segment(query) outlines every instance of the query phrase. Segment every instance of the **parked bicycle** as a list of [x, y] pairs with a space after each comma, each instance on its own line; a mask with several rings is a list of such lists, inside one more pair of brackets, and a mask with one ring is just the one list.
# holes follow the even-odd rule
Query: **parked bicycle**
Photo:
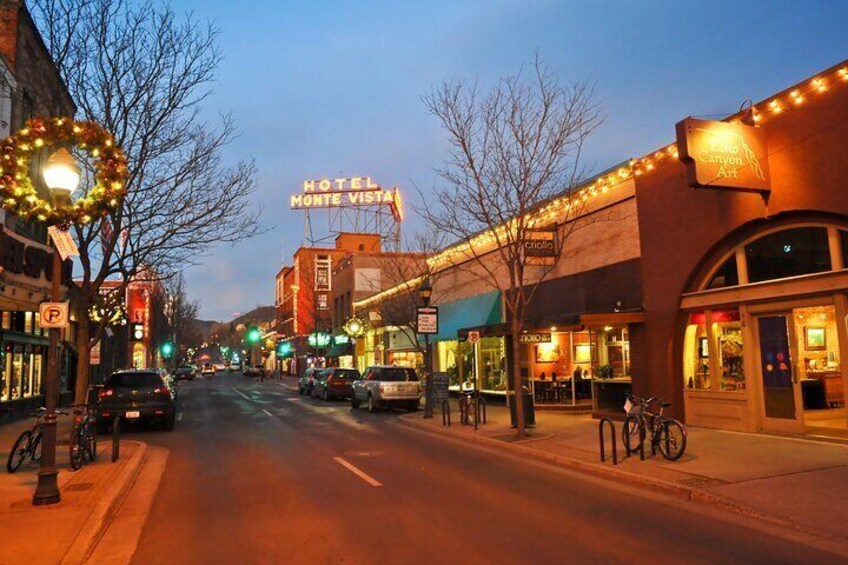
[[[31, 427], [20, 434], [16, 440], [8, 457], [6, 466], [9, 473], [14, 473], [24, 462], [28, 457], [34, 462], [39, 462], [41, 458], [41, 447], [43, 434], [44, 420], [46, 413], [46, 409], [42, 407], [32, 414], [34, 419]], [[60, 411], [56, 411], [57, 414], [66, 415], [66, 413]]]
[[[653, 453], [658, 449], [666, 459], [671, 461], [678, 460], [685, 451], [687, 440], [687, 434], [685, 426], [675, 419], [669, 418], [663, 415], [665, 409], [672, 405], [659, 398], [644, 399], [628, 393], [627, 399], [630, 406], [624, 421], [622, 432], [622, 439], [626, 447], [632, 452], [637, 451], [646, 439], [650, 440], [649, 444]], [[659, 412], [651, 412], [651, 405], [659, 402]]]
[[86, 457], [92, 462], [96, 460], [97, 454], [97, 437], [96, 439], [97, 427], [95, 409], [92, 405], [83, 404], [81, 405], [74, 405], [74, 425], [69, 444], [69, 454], [71, 469], [78, 470], [83, 464]]
[[[460, 423], [468, 425], [474, 425], [480, 422], [481, 418], [481, 409], [485, 411], [485, 400], [480, 396], [479, 391], [472, 389], [463, 388], [459, 398]], [[485, 423], [485, 418], [482, 419]]]

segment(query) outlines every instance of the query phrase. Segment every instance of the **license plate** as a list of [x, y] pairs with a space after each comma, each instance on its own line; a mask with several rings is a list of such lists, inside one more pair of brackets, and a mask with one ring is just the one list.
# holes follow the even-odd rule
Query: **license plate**
[[140, 412], [138, 411], [129, 411], [125, 413], [126, 418], [130, 419], [139, 418], [140, 416]]

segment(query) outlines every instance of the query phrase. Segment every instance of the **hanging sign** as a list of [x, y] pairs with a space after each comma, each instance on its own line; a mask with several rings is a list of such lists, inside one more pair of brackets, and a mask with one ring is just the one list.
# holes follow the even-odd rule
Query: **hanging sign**
[[688, 185], [694, 188], [711, 188], [766, 192], [770, 191], [770, 184], [768, 164], [768, 156], [765, 129], [738, 123], [713, 121], [688, 118], [676, 124], [677, 142], [679, 158], [686, 166]]
[[49, 226], [48, 232], [62, 259], [65, 260], [72, 256], [79, 256], [80, 254], [78, 249], [72, 237], [68, 231], [61, 230], [55, 226]]
[[90, 350], [90, 365], [99, 365], [101, 361], [101, 341], [98, 341]]

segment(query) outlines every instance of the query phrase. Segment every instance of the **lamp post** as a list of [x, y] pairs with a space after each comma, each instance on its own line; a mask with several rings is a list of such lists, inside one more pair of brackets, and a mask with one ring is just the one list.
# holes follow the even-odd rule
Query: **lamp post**
[[[56, 465], [57, 410], [59, 398], [59, 341], [60, 329], [52, 327], [49, 331], [49, 344], [47, 366], [47, 380], [45, 388], [45, 413], [42, 443], [42, 454], [36, 491], [33, 496], [33, 505], [46, 505], [58, 503], [61, 498], [57, 480], [58, 472]], [[56, 203], [70, 200], [72, 193], [78, 188], [80, 177], [80, 170], [71, 154], [65, 148], [60, 148], [48, 160], [42, 170], [42, 176]], [[62, 260], [54, 241], [54, 246], [51, 276], [51, 301], [61, 302], [61, 272]]]
[[[429, 419], [433, 417], [433, 406], [434, 386], [432, 376], [432, 356], [429, 335], [425, 333], [425, 371], [427, 376], [425, 392], [426, 399], [425, 404], [424, 418]], [[425, 277], [424, 280], [418, 290], [419, 295], [424, 307], [429, 306], [433, 291], [429, 277]]]

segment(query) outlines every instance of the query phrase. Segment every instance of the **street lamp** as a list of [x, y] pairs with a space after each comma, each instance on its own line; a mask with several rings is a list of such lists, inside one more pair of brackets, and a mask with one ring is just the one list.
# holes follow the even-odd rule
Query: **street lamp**
[[[33, 496], [33, 505], [45, 505], [58, 503], [61, 499], [57, 481], [58, 471], [56, 464], [57, 409], [59, 393], [59, 328], [50, 328], [47, 370], [47, 380], [45, 390], [45, 414], [42, 443], [42, 454], [36, 491]], [[48, 160], [42, 170], [42, 176], [53, 197], [55, 202], [67, 201], [78, 187], [80, 179], [80, 170], [71, 154], [65, 148], [60, 148]], [[51, 301], [61, 302], [61, 272], [62, 260], [54, 241], [51, 284]]]
[[[424, 418], [428, 419], [433, 417], [433, 402], [434, 394], [432, 374], [432, 356], [429, 338], [429, 334], [424, 334], [425, 340], [425, 370], [427, 378], [425, 392], [425, 405]], [[418, 290], [418, 292], [424, 307], [429, 306], [433, 290], [429, 277], [425, 277]]]

